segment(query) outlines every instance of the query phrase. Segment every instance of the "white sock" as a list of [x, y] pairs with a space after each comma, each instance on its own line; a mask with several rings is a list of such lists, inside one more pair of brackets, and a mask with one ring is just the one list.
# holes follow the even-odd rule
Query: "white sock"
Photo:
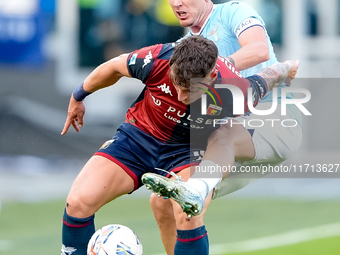
[[204, 160], [199, 164], [199, 168], [197, 169], [202, 169], [203, 172], [206, 177], [202, 178], [202, 172], [195, 172], [190, 178], [187, 182], [190, 186], [194, 187], [201, 195], [204, 198], [208, 196], [209, 194], [222, 179], [223, 177], [223, 173], [218, 171], [212, 172], [204, 172], [204, 169], [208, 169], [208, 167], [212, 167], [212, 169], [217, 169], [217, 164], [216, 164], [212, 161], [208, 160]]

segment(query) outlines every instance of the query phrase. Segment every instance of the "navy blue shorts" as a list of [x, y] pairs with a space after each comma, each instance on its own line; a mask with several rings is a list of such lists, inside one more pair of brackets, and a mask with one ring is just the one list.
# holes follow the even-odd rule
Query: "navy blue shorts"
[[151, 172], [169, 177], [169, 175], [165, 172], [154, 169], [159, 168], [167, 171], [178, 172], [190, 166], [199, 164], [205, 149], [205, 147], [201, 149], [197, 147], [191, 148], [189, 143], [183, 144], [170, 144], [162, 142], [147, 134], [133, 125], [128, 123], [123, 123], [118, 129], [116, 133], [111, 140], [107, 141], [103, 145], [95, 154], [105, 157], [119, 165], [122, 168], [133, 178], [135, 186], [135, 190], [142, 186], [141, 177], [144, 173]]

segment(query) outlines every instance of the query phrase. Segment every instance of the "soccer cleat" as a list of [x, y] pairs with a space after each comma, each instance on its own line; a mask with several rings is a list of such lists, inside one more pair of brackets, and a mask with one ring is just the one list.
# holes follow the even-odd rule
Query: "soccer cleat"
[[192, 187], [185, 182], [183, 182], [177, 178], [176, 180], [170, 179], [160, 175], [152, 173], [147, 173], [142, 176], [142, 182], [146, 185], [147, 189], [152, 191], [154, 193], [159, 197], [170, 198], [176, 201], [181, 207], [184, 213], [186, 213], [190, 219], [190, 217], [199, 215], [202, 211], [204, 206], [204, 200], [198, 192]]

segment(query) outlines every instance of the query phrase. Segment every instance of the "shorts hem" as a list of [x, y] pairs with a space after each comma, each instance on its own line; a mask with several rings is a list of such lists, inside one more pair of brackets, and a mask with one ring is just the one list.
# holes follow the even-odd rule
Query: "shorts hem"
[[[184, 164], [186, 165], [179, 166], [175, 168], [170, 171], [171, 172], [177, 173], [185, 169], [186, 168], [190, 167], [191, 166], [195, 166], [200, 164], [198, 163], [190, 163], [188, 164]], [[170, 177], [170, 173], [169, 173], [165, 176], [168, 178]]]
[[137, 176], [134, 172], [121, 162], [117, 159], [112, 156], [107, 154], [103, 152], [97, 152], [93, 155], [101, 156], [106, 158], [110, 160], [120, 166], [134, 181], [134, 191], [138, 189], [139, 185], [139, 181]]

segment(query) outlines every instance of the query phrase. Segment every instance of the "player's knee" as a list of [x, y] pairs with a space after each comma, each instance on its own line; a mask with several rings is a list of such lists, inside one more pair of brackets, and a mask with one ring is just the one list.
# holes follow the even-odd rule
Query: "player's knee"
[[172, 203], [168, 200], [161, 198], [160, 198], [155, 194], [153, 193], [150, 197], [150, 205], [152, 209], [154, 215], [157, 221], [160, 222], [165, 221], [169, 219], [174, 219], [174, 215], [173, 210]]
[[68, 215], [73, 217], [80, 218], [85, 218], [90, 216], [94, 214], [96, 210], [96, 209], [93, 203], [92, 205], [89, 200], [84, 196], [83, 195], [78, 193], [70, 192], [70, 193], [67, 198], [66, 203], [66, 210]]
[[203, 225], [204, 225], [203, 220], [204, 214], [200, 214], [200, 215], [189, 218], [182, 210], [181, 208], [174, 210], [176, 222], [177, 229], [185, 230], [189, 230], [197, 228]]
[[150, 197], [150, 205], [153, 211], [157, 211], [163, 209], [165, 204], [166, 204], [166, 200], [157, 196], [156, 194], [152, 193]]
[[204, 204], [204, 208], [202, 212], [202, 213], [197, 216], [191, 217], [190, 218], [185, 214], [180, 206], [176, 203], [174, 203], [174, 211], [176, 222], [177, 228], [183, 230], [188, 230], [195, 229], [204, 225], [204, 218], [205, 214], [207, 211], [211, 201], [212, 197], [212, 192], [211, 192], [208, 197], [205, 198]]
[[230, 125], [226, 124], [227, 125], [221, 125], [221, 127], [213, 132], [210, 136], [208, 140], [208, 145], [213, 143], [217, 143], [225, 145], [231, 144], [232, 146], [234, 139], [233, 133], [234, 133], [233, 129]]

